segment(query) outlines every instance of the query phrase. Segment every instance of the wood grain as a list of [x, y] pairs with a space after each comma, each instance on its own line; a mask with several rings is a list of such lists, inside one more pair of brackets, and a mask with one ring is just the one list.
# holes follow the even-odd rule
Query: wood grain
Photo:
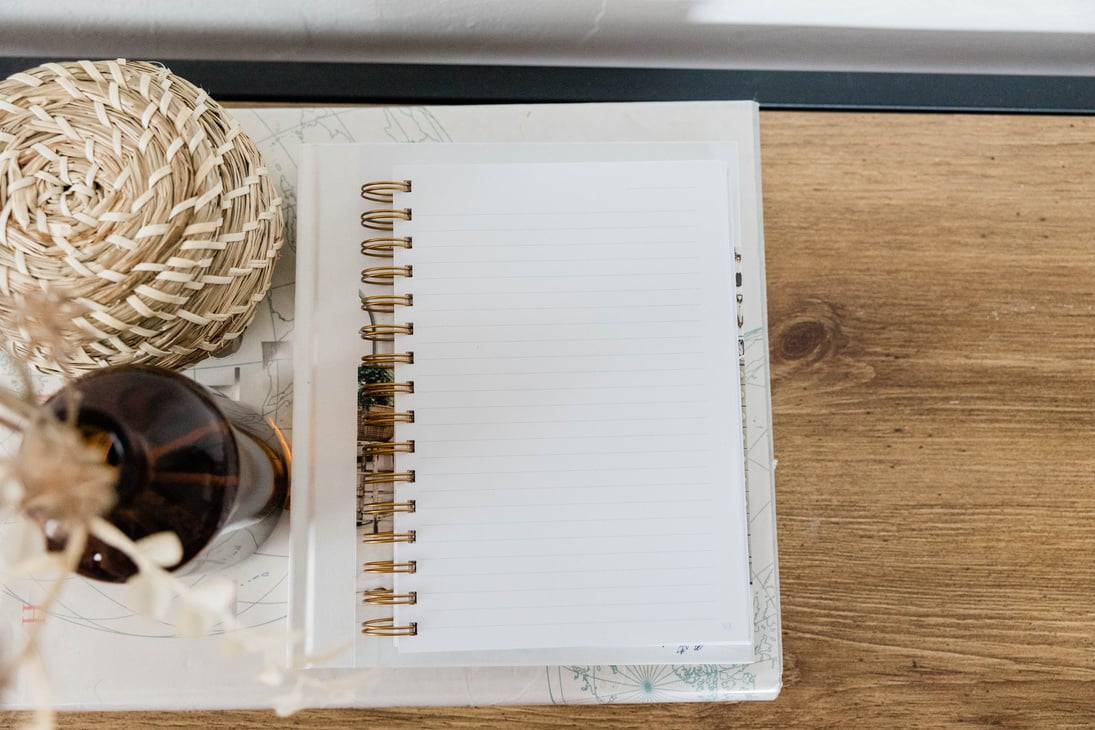
[[763, 134], [770, 319], [782, 591], [786, 647], [800, 674], [764, 721], [793, 708], [828, 726], [858, 720], [872, 724], [1087, 725], [1095, 721], [1092, 511], [1095, 504], [1095, 381], [1086, 376], [1095, 351], [1091, 196], [1095, 163], [1095, 124], [1091, 119], [971, 116], [855, 115], [765, 115]]
[[786, 668], [784, 693], [772, 703], [568, 707], [426, 708], [306, 712], [282, 721], [265, 712], [81, 714], [63, 717], [62, 727], [226, 727], [517, 728], [928, 727], [935, 726], [1080, 727], [1095, 724], [1095, 338], [1095, 118], [766, 112], [761, 120], [781, 578]]

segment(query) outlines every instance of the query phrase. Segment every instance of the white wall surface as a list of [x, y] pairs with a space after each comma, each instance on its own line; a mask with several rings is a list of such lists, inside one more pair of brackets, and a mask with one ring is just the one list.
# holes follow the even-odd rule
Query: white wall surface
[[766, 0], [235, 0], [7, 0], [0, 5], [0, 56], [99, 57], [353, 61], [450, 63], [602, 65], [819, 70], [895, 70], [1089, 75], [1095, 72], [1095, 0], [911, 0]]

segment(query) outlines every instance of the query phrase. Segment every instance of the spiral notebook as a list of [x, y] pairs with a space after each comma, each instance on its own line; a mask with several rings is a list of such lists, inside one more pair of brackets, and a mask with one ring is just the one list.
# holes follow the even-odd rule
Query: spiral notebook
[[[296, 323], [311, 335], [297, 355], [297, 412], [312, 414], [294, 424], [298, 458], [294, 475], [313, 512], [307, 579], [293, 581], [310, 651], [323, 651], [352, 634], [354, 646], [332, 664], [392, 666], [680, 661], [679, 646], [706, 647], [696, 661], [745, 662], [753, 658], [753, 601], [750, 588], [739, 346], [740, 178], [734, 143], [335, 145], [303, 148], [297, 298], [312, 298], [311, 315]], [[335, 505], [347, 505], [346, 492], [354, 492], [353, 529]], [[346, 575], [345, 555], [357, 557]]]

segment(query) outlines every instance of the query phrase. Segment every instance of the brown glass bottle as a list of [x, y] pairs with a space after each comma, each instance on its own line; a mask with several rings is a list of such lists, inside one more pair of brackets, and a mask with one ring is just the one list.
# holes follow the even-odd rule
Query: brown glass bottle
[[[176, 532], [183, 545], [183, 558], [173, 569], [178, 574], [218, 568], [248, 556], [271, 534], [286, 501], [289, 481], [289, 458], [279, 434], [257, 414], [173, 371], [147, 366], [130, 365], [106, 368], [81, 377], [70, 387], [79, 397], [78, 423], [88, 440], [104, 444], [104, 459], [118, 467], [117, 502], [106, 518], [134, 540], [162, 531]], [[136, 572], [134, 564], [122, 553], [91, 536], [77, 570], [82, 576], [109, 581], [123, 581]], [[69, 391], [62, 391], [47, 403], [62, 419], [68, 407]], [[64, 543], [51, 539], [51, 547], [58, 548]]]

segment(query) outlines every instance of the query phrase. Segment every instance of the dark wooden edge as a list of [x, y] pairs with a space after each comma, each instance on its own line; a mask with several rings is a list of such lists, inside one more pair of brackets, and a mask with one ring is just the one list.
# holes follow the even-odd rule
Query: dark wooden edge
[[[440, 104], [754, 99], [767, 109], [932, 111], [1058, 114], [1095, 114], [1095, 77], [956, 74], [588, 67], [181, 60], [163, 61], [173, 71], [207, 90], [215, 98], [222, 101], [331, 104], [350, 103], [395, 103]], [[0, 56], [0, 77], [9, 75], [53, 59]]]

